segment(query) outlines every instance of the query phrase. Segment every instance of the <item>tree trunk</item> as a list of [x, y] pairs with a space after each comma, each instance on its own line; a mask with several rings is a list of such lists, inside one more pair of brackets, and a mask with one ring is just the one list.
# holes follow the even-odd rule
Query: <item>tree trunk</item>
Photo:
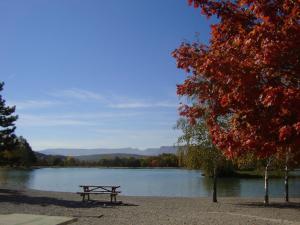
[[217, 202], [217, 166], [214, 166], [213, 179], [213, 202]]
[[288, 202], [289, 202], [289, 193], [288, 178], [289, 178], [288, 175], [288, 167], [286, 164], [285, 169], [285, 201]]
[[264, 179], [265, 183], [265, 188], [264, 186], [265, 190], [264, 203], [266, 205], [270, 204], [269, 203], [269, 183], [268, 172], [269, 162], [270, 164], [269, 159], [265, 168], [265, 175]]
[[284, 181], [285, 185], [285, 202], [289, 202], [289, 190], [288, 179], [289, 179], [288, 172], [289, 174], [288, 167], [288, 157], [289, 155], [287, 151], [286, 155], [285, 170], [285, 177]]

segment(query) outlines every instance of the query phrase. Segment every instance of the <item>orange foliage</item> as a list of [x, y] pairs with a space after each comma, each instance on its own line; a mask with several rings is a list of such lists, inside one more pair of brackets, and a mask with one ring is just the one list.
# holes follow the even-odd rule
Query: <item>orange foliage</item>
[[[300, 4], [298, 0], [275, 0], [271, 1], [265, 0], [238, 0], [234, 1], [222, 0], [218, 1], [208, 0], [188, 0], [189, 4], [201, 9], [201, 13], [208, 17], [215, 16], [219, 19], [219, 23], [211, 25], [211, 37], [209, 45], [184, 43], [173, 52], [178, 67], [186, 71], [188, 75], [184, 83], [177, 86], [177, 95], [194, 97], [197, 104], [181, 106], [181, 114], [187, 117], [192, 123], [202, 117], [204, 112], [209, 115], [207, 122], [214, 144], [220, 148], [228, 157], [232, 157], [251, 152], [262, 158], [274, 155], [291, 147], [294, 153], [299, 152], [300, 138], [300, 24]], [[230, 117], [229, 126], [225, 128], [221, 126], [218, 119], [223, 116]]]

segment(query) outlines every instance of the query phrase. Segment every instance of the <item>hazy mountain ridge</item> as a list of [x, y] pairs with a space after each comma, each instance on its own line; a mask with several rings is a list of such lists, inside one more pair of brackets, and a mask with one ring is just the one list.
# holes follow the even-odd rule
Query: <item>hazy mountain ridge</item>
[[175, 154], [177, 150], [177, 148], [173, 146], [163, 146], [159, 148], [149, 148], [145, 150], [140, 150], [136, 148], [118, 148], [112, 149], [114, 148], [108, 149], [110, 148], [89, 149], [70, 149], [66, 148], [46, 149], [38, 152], [43, 154], [50, 155], [72, 156], [85, 156], [92, 155], [113, 154], [128, 154], [133, 155], [150, 156], [154, 156], [165, 153], [170, 153]]

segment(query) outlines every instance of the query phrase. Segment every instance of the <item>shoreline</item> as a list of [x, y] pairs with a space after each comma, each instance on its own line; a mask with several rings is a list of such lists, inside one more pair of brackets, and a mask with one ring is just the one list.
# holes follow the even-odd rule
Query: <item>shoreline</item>
[[79, 220], [72, 224], [77, 225], [82, 224], [86, 225], [119, 224], [143, 224], [172, 225], [191, 224], [200, 225], [208, 224], [219, 225], [224, 224], [233, 225], [244, 224], [242, 225], [289, 224], [300, 225], [300, 198], [292, 198], [289, 204], [284, 203], [283, 198], [270, 198], [270, 206], [266, 207], [263, 204], [263, 198], [233, 197], [218, 197], [218, 203], [212, 203], [211, 198], [207, 197], [164, 197], [142, 196], [125, 196], [121, 195], [116, 198], [122, 202], [122, 204], [110, 204], [108, 195], [94, 196], [91, 198], [95, 201], [82, 203], [80, 196], [74, 193], [66, 192], [43, 191], [24, 188], [18, 189], [0, 185], [0, 214], [15, 213], [24, 213], [75, 217]]

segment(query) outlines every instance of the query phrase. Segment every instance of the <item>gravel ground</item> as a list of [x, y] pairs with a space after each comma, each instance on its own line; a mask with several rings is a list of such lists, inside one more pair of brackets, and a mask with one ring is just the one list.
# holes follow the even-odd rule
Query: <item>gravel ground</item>
[[261, 198], [219, 198], [217, 203], [212, 203], [210, 198], [180, 198], [158, 197], [148, 197], [118, 196], [118, 200], [122, 200], [122, 204], [112, 205], [108, 202], [109, 196], [105, 195], [97, 196], [93, 196], [93, 200], [98, 200], [96, 201], [81, 203], [81, 197], [74, 193], [52, 192], [29, 190], [14, 190], [0, 187], [0, 214], [15, 213], [23, 213], [38, 214], [58, 216], [69, 216], [78, 218], [78, 221], [71, 224], [78, 225], [136, 225], [180, 225], [184, 224], [191, 225], [206, 225], [210, 224], [215, 225], [276, 225], [280, 224], [285, 225], [300, 225], [300, 198], [294, 199], [288, 204], [284, 203], [282, 199], [271, 199], [271, 203], [269, 207], [264, 207]]

